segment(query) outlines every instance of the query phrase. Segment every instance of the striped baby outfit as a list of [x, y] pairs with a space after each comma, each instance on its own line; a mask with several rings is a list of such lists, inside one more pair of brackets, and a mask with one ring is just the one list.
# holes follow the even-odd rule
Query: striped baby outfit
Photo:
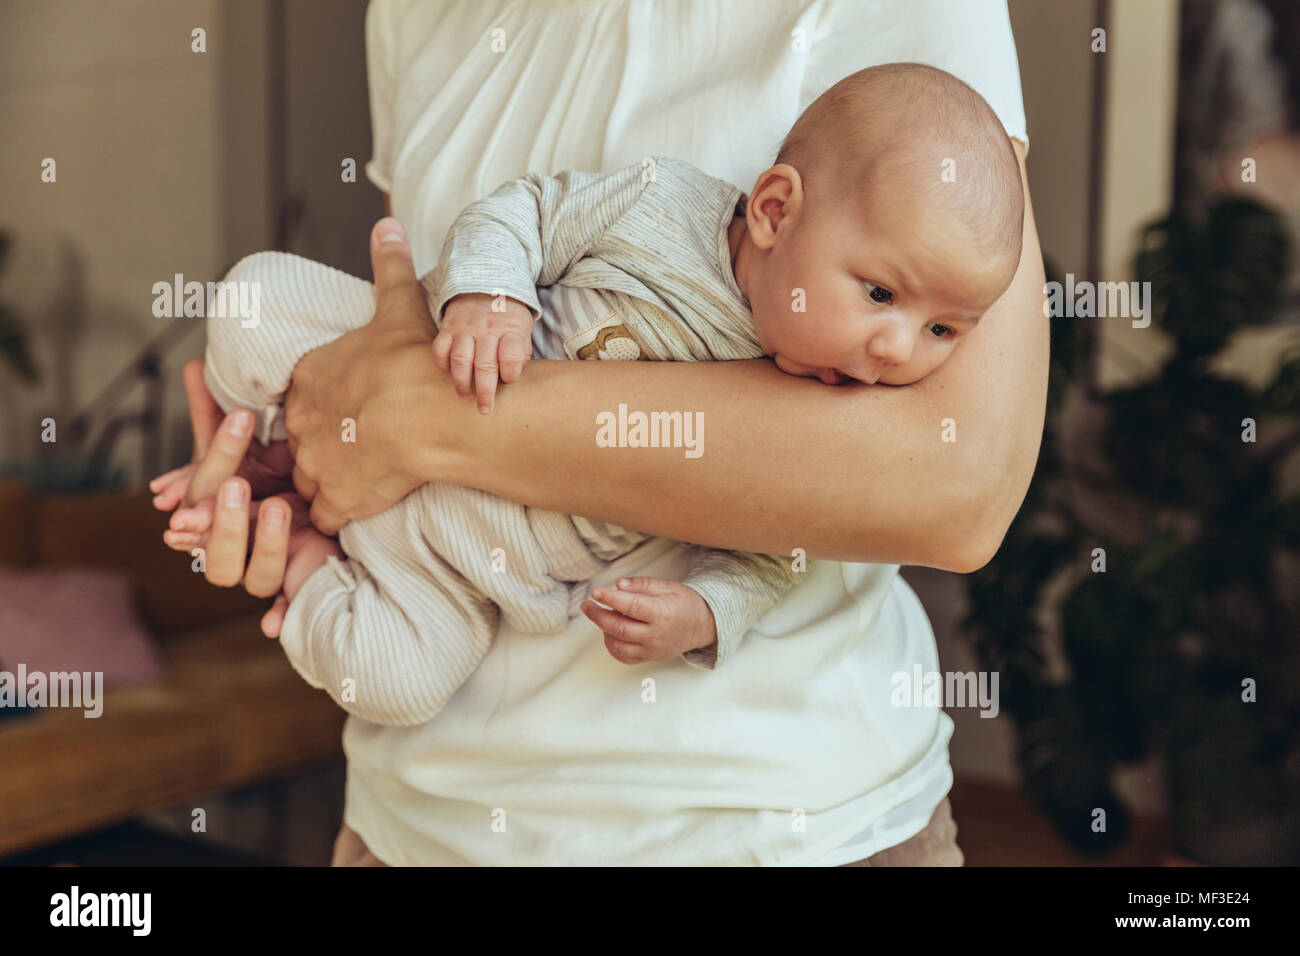
[[[513, 629], [540, 634], [561, 632], [589, 593], [589, 581], [611, 562], [650, 540], [647, 535], [594, 519], [524, 506], [477, 489], [429, 482], [383, 513], [345, 525], [339, 539], [347, 559], [333, 559], [310, 577], [291, 604], [279, 638], [296, 671], [354, 715], [381, 725], [416, 725], [432, 718], [483, 658], [501, 615]], [[534, 312], [533, 353], [542, 358], [584, 360], [730, 360], [760, 357], [747, 304], [732, 275], [727, 230], [742, 193], [685, 163], [655, 157], [614, 173], [533, 174], [506, 184], [464, 210], [448, 234], [438, 266], [420, 279], [436, 324], [451, 297], [470, 292], [506, 295], [528, 305]], [[375, 305], [371, 283], [291, 254], [264, 252], [243, 258], [222, 281], [255, 285], [258, 314], [253, 318], [208, 313], [207, 385], [222, 408], [254, 409], [260, 441], [284, 438], [281, 401], [302, 355], [370, 321]], [[701, 548], [685, 584], [699, 591], [714, 612], [717, 645], [682, 655], [693, 666], [713, 669], [735, 651], [743, 635], [795, 582], [788, 561], [771, 556]]]

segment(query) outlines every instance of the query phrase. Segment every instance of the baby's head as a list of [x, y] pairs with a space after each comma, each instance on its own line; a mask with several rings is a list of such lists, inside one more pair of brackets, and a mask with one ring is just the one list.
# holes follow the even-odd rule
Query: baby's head
[[946, 72], [917, 64], [893, 64], [862, 70], [838, 82], [807, 108], [786, 136], [774, 165], [759, 177], [748, 200], [745, 220], [736, 219], [731, 236], [737, 279], [749, 299], [760, 345], [782, 370], [836, 384], [850, 380], [898, 385], [917, 381], [939, 366], [1013, 280], [1021, 254], [1024, 203], [1018, 159], [1001, 122], [977, 92]]

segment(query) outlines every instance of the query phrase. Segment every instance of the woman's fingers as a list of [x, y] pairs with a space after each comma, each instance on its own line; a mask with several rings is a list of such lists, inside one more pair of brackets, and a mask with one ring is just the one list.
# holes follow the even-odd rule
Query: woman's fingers
[[306, 474], [299, 465], [295, 463], [292, 474], [293, 485], [298, 495], [305, 501], [310, 501], [316, 497], [318, 489], [317, 483]]
[[257, 517], [252, 552], [244, 579], [245, 591], [257, 597], [269, 597], [281, 592], [287, 559], [290, 530], [290, 509], [288, 503], [278, 498], [273, 498], [261, 503]]
[[345, 515], [328, 503], [324, 497], [318, 496], [312, 499], [310, 514], [311, 524], [325, 535], [336, 536], [347, 522]]
[[252, 436], [254, 421], [253, 413], [245, 409], [237, 409], [226, 416], [220, 427], [213, 436], [195, 471], [183, 500], [187, 506], [215, 495], [218, 486], [228, 478], [235, 475], [248, 449]]
[[249, 485], [243, 478], [231, 478], [221, 484], [218, 490], [216, 508], [213, 515], [213, 525], [208, 537], [205, 555], [205, 577], [212, 584], [223, 587], [233, 587], [239, 584], [244, 575], [249, 531]]
[[433, 333], [433, 329], [425, 294], [415, 275], [412, 257], [404, 229], [396, 219], [387, 217], [378, 222], [372, 231], [370, 248], [376, 289], [376, 309], [372, 324], [380, 327], [397, 328], [414, 324], [424, 333]]
[[204, 380], [204, 360], [200, 357], [187, 362], [183, 368], [182, 375], [187, 398], [194, 440], [194, 451], [195, 461], [201, 460], [206, 454], [208, 447], [222, 420], [223, 413], [208, 389]]
[[400, 222], [392, 217], [385, 217], [377, 222], [372, 231], [370, 247], [377, 300], [392, 291], [415, 285], [416, 281], [413, 263], [405, 231]]

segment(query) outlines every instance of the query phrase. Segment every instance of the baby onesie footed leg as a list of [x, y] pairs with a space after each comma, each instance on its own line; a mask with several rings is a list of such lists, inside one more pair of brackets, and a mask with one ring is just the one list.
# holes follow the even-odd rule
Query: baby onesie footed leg
[[[496, 630], [499, 605], [512, 625], [528, 632], [551, 633], [561, 631], [574, 611], [573, 588], [553, 577], [555, 543], [564, 539], [552, 530], [536, 537], [525, 507], [474, 489], [430, 483], [380, 514], [346, 525], [339, 537], [346, 559], [332, 559], [311, 576], [290, 605], [279, 639], [294, 668], [312, 685], [326, 690], [346, 711], [377, 724], [411, 725], [431, 720], [482, 661]], [[372, 284], [297, 255], [267, 252], [243, 258], [222, 281], [242, 284], [243, 300], [255, 304], [249, 315], [209, 314], [206, 378], [214, 397], [224, 410], [249, 407], [257, 416], [256, 438], [264, 442], [284, 437], [281, 404], [296, 365], [304, 354], [370, 321], [375, 308]], [[600, 564], [579, 548], [592, 567], [563, 553], [557, 565], [573, 579], [595, 570]], [[567, 518], [553, 515], [550, 525], [563, 525]], [[428, 275], [421, 284], [431, 295]]]
[[[282, 424], [281, 403], [296, 365], [305, 354], [371, 321], [374, 311], [373, 284], [323, 264], [288, 253], [260, 252], [241, 259], [221, 281], [229, 287], [225, 301], [219, 296], [208, 305], [205, 380], [217, 403], [226, 411], [241, 407], [254, 410], [257, 420], [255, 435], [262, 442], [287, 437]], [[242, 316], [223, 306], [237, 296], [249, 308]]]
[[428, 483], [385, 512], [345, 525], [339, 539], [347, 558], [331, 561], [311, 576], [290, 604], [279, 639], [295, 669], [312, 685], [326, 690], [345, 710], [368, 721], [389, 725], [415, 725], [433, 718], [483, 660], [495, 635], [499, 608], [513, 627], [528, 633], [555, 633], [563, 630], [574, 611], [570, 585], [554, 578], [555, 556], [537, 539], [525, 507], [472, 488]]

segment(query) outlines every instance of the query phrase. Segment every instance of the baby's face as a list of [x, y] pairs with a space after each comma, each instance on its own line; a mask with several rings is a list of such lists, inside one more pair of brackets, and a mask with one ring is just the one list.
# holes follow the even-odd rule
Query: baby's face
[[807, 195], [788, 204], [748, 289], [760, 345], [783, 371], [833, 384], [856, 382], [901, 385], [919, 381], [943, 363], [1010, 283], [1016, 264], [981, 261], [974, 240], [932, 201], [878, 187], [855, 203], [819, 203]]

